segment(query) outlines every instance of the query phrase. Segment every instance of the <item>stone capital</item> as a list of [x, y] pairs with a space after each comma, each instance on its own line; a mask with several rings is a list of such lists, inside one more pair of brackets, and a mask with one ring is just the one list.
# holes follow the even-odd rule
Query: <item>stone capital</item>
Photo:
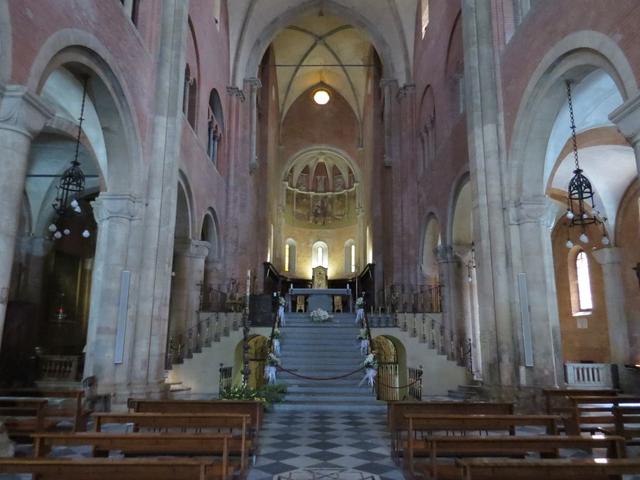
[[245, 97], [244, 92], [240, 88], [233, 86], [227, 86], [226, 89], [228, 95], [234, 98], [238, 98], [241, 102], [245, 102]]
[[262, 87], [262, 84], [259, 78], [255, 77], [250, 77], [252, 78], [246, 78], [244, 81], [245, 85], [248, 86], [250, 92], [254, 92], [258, 89]]
[[139, 216], [139, 207], [140, 203], [134, 196], [125, 194], [117, 194], [101, 193], [96, 200], [91, 203], [96, 221], [99, 225], [111, 219], [122, 219], [127, 221], [131, 221], [135, 219]]
[[450, 245], [439, 245], [435, 250], [436, 255], [438, 263], [451, 263], [456, 262], [454, 247]]
[[564, 207], [557, 202], [545, 196], [540, 196], [534, 198], [522, 199], [513, 204], [509, 210], [510, 223], [513, 225], [520, 225], [532, 223], [538, 223], [548, 228], [553, 228], [558, 217], [564, 211]]
[[188, 239], [176, 239], [174, 249], [177, 255], [198, 259], [204, 259], [208, 256], [211, 246], [210, 242]]
[[397, 88], [398, 84], [398, 83], [396, 79], [388, 78], [382, 78], [379, 83], [381, 88], [383, 89], [387, 89]]
[[415, 94], [416, 86], [413, 84], [407, 84], [405, 85], [399, 89], [396, 95], [396, 99], [397, 101], [401, 101], [406, 98], [410, 98]]
[[596, 250], [593, 250], [591, 253], [594, 259], [601, 265], [605, 265], [620, 264], [623, 258], [622, 253], [622, 249], [618, 247], [607, 247]]
[[627, 101], [611, 113], [609, 118], [618, 128], [624, 137], [628, 139], [631, 144], [635, 147], [640, 141], [640, 93]]
[[28, 137], [33, 138], [40, 132], [47, 121], [54, 116], [54, 111], [38, 96], [28, 91], [26, 87], [19, 85], [0, 85], [0, 129], [10, 130]]

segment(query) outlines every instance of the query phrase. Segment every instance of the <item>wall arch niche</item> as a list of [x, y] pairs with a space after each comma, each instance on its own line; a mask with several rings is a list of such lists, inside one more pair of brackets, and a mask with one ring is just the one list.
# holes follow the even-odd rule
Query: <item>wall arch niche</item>
[[454, 327], [460, 343], [457, 348], [461, 348], [468, 338], [472, 343], [472, 361], [474, 369], [474, 374], [478, 379], [481, 375], [481, 353], [479, 311], [474, 239], [473, 230], [472, 200], [471, 183], [468, 175], [464, 175], [458, 184], [457, 191], [453, 205], [449, 237], [452, 243], [453, 254], [456, 260], [456, 267], [452, 275], [450, 289], [453, 300], [460, 310], [453, 313], [458, 319]]
[[[618, 312], [612, 320], [608, 314], [612, 303], [603, 300], [603, 312], [598, 312], [598, 296], [606, 294], [597, 286], [600, 266], [597, 257], [605, 260], [611, 253], [605, 253], [600, 242], [603, 232], [590, 232], [588, 245], [581, 245], [590, 257], [594, 309], [591, 317], [574, 317], [571, 312], [568, 269], [567, 240], [576, 233], [567, 231], [564, 218], [566, 189], [572, 170], [569, 162], [571, 151], [569, 123], [564, 113], [568, 110], [566, 80], [572, 81], [581, 164], [596, 190], [596, 202], [600, 211], [609, 218], [605, 226], [614, 248], [617, 244], [610, 220], [617, 215], [622, 194], [638, 174], [628, 170], [626, 156], [619, 148], [632, 152], [616, 132], [608, 118], [614, 109], [637, 90], [637, 82], [623, 53], [617, 44], [605, 35], [592, 31], [580, 31], [568, 35], [550, 49], [532, 75], [521, 101], [510, 143], [509, 197], [512, 203], [517, 206], [523, 219], [535, 215], [541, 222], [523, 222], [519, 224], [519, 244], [513, 246], [518, 253], [513, 261], [528, 280], [528, 299], [550, 298], [557, 294], [557, 302], [529, 301], [533, 345], [550, 346], [550, 355], [537, 361], [532, 372], [542, 381], [562, 383], [562, 362], [589, 360], [596, 356], [606, 362], [628, 363], [631, 356], [629, 339], [633, 334], [634, 324]], [[603, 170], [594, 154], [599, 150], [597, 157], [611, 155], [608, 170]], [[553, 227], [550, 240], [543, 223]], [[617, 181], [610, 183], [611, 171], [616, 171]], [[614, 301], [619, 305], [623, 300], [618, 297]], [[605, 131], [609, 140], [603, 140]], [[574, 236], [573, 245], [579, 245]]]
[[[108, 325], [115, 320], [110, 309], [103, 308], [104, 302], [114, 305], [118, 300], [94, 285], [117, 280], [115, 271], [108, 264], [113, 256], [126, 259], [127, 241], [115, 246], [98, 227], [95, 220], [103, 214], [94, 212], [94, 200], [101, 205], [113, 199], [127, 205], [139, 189], [139, 145], [137, 129], [116, 75], [96, 53], [78, 46], [62, 48], [60, 38], [54, 36], [42, 47], [29, 81], [38, 94], [46, 99], [56, 114], [33, 140], [28, 161], [20, 235], [17, 240], [5, 339], [16, 355], [1, 355], [3, 372], [7, 361], [22, 364], [15, 371], [20, 378], [3, 377], [3, 381], [30, 385], [34, 380], [77, 381], [87, 372], [93, 372], [95, 338], [99, 324]], [[84, 191], [76, 198], [81, 211], [59, 217], [52, 209], [60, 176], [74, 158], [78, 125], [85, 83], [86, 89], [84, 120], [77, 158], [86, 177]], [[25, 338], [11, 329], [19, 324], [30, 333]], [[49, 227], [54, 224], [62, 237], [56, 239]], [[49, 368], [62, 358], [66, 368]], [[122, 268], [135, 270], [124, 262]]]
[[222, 285], [220, 284], [221, 274], [219, 270], [221, 258], [221, 244], [217, 216], [213, 209], [209, 209], [205, 215], [202, 224], [201, 241], [208, 243], [208, 252], [205, 260], [204, 273], [204, 279], [202, 283], [201, 300], [201, 311], [222, 311], [224, 300]]

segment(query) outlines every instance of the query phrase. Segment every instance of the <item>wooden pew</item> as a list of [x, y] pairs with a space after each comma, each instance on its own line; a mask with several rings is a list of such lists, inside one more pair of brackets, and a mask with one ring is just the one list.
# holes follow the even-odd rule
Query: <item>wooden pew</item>
[[559, 449], [581, 449], [593, 452], [593, 448], [606, 449], [608, 458], [625, 458], [624, 438], [620, 437], [541, 436], [456, 437], [428, 436], [423, 441], [430, 457], [428, 462], [417, 463], [410, 455], [406, 456], [410, 475], [414, 477], [418, 474], [434, 479], [458, 479], [461, 475], [460, 467], [450, 463], [442, 463], [437, 460], [447, 457], [515, 457], [522, 458], [531, 453], [536, 453], [543, 457], [559, 457]]
[[0, 389], [0, 399], [5, 400], [27, 400], [31, 398], [36, 399], [55, 399], [60, 401], [60, 405], [55, 405], [49, 400], [44, 413], [45, 417], [58, 418], [69, 418], [73, 424], [72, 431], [86, 431], [86, 421], [91, 412], [83, 408], [84, 390], [54, 390], [27, 388], [21, 388], [19, 389]]
[[[109, 451], [117, 450], [126, 456], [147, 456], [180, 455], [218, 457], [222, 460], [224, 467], [224, 477], [228, 473], [233, 474], [236, 470], [229, 462], [229, 453], [232, 448], [241, 449], [240, 438], [235, 438], [228, 434], [204, 434], [144, 433], [121, 434], [99, 433], [53, 434], [49, 433], [33, 435], [34, 441], [34, 457], [45, 457], [54, 446], [73, 446], [86, 445], [91, 446], [95, 456], [107, 456]], [[241, 473], [249, 466], [241, 464], [237, 470]]]
[[417, 456], [425, 456], [429, 453], [424, 444], [419, 442], [419, 438], [427, 436], [423, 433], [427, 431], [429, 436], [433, 436], [433, 432], [458, 433], [465, 435], [469, 432], [478, 432], [478, 434], [492, 432], [502, 432], [515, 437], [517, 427], [531, 426], [544, 427], [546, 435], [557, 435], [560, 416], [544, 415], [440, 415], [418, 414], [409, 414], [405, 416], [408, 422], [408, 439], [403, 447], [406, 451], [406, 458], [412, 459]]
[[255, 451], [255, 445], [248, 435], [251, 424], [251, 419], [249, 415], [207, 413], [203, 414], [197, 413], [97, 413], [93, 415], [94, 421], [94, 432], [101, 432], [104, 424], [114, 423], [121, 424], [132, 424], [135, 432], [141, 428], [158, 430], [178, 429], [184, 431], [192, 429], [199, 433], [203, 430], [210, 430], [234, 435], [240, 439], [239, 448], [234, 449], [235, 443], [230, 447], [230, 454], [241, 454], [241, 465], [245, 468], [248, 464], [247, 452]]
[[525, 459], [521, 460], [513, 459], [498, 460], [488, 459], [471, 459], [457, 460], [456, 463], [462, 468], [464, 480], [537, 480], [543, 479], [556, 480], [604, 480], [621, 479], [623, 475], [629, 475], [640, 474], [640, 459], [597, 459], [549, 459], [533, 460]]
[[475, 414], [483, 414], [510, 415], [514, 413], [514, 405], [510, 403], [474, 402], [450, 402], [452, 401], [438, 402], [408, 401], [392, 401], [387, 403], [387, 422], [388, 428], [391, 434], [391, 457], [398, 463], [402, 449], [403, 442], [407, 440], [408, 424], [405, 415], [414, 413], [419, 414], [452, 415]]
[[614, 429], [603, 429], [608, 434], [613, 434], [621, 436], [626, 439], [626, 445], [640, 445], [640, 406], [613, 406], [614, 425]]
[[570, 417], [567, 421], [567, 431], [572, 434], [577, 434], [582, 431], [591, 432], [595, 432], [601, 430], [613, 431], [615, 422], [613, 409], [617, 406], [640, 406], [640, 397], [636, 396], [580, 396], [570, 397], [569, 401], [571, 405]]
[[40, 480], [111, 480], [115, 478], [122, 480], [224, 480], [230, 478], [222, 461], [216, 462], [194, 459], [124, 459], [94, 458], [69, 460], [65, 459], [13, 459], [0, 459], [0, 473], [15, 474], [32, 474]]
[[4, 423], [10, 437], [16, 439], [26, 439], [32, 432], [41, 432], [53, 428], [57, 422], [45, 419], [45, 409], [47, 402], [45, 399], [12, 399], [10, 400], [0, 399], [0, 417], [4, 418]]
[[570, 405], [567, 401], [568, 398], [578, 396], [613, 396], [617, 395], [618, 391], [614, 389], [543, 389], [543, 394], [545, 398], [546, 414], [555, 414], [566, 413], [570, 407]]
[[217, 413], [240, 414], [247, 414], [251, 416], [252, 425], [257, 434], [262, 423], [264, 408], [263, 403], [259, 401], [229, 400], [158, 400], [136, 399], [130, 398], [127, 403], [130, 411], [138, 413]]

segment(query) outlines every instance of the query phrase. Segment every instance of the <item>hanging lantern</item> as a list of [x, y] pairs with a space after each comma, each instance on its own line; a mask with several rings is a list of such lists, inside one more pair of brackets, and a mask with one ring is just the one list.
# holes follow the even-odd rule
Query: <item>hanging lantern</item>
[[[52, 206], [58, 217], [67, 217], [73, 215], [83, 213], [78, 200], [85, 190], [85, 175], [81, 168], [78, 160], [79, 154], [86, 99], [88, 77], [85, 77], [83, 84], [83, 93], [77, 134], [76, 139], [74, 157], [70, 165], [63, 173], [58, 183], [56, 197]], [[72, 232], [67, 228], [61, 233], [54, 222], [48, 228], [56, 240], [68, 235]]]
[[[566, 81], [570, 120], [570, 126], [572, 134], [573, 152], [575, 168], [567, 190], [567, 210], [566, 217], [568, 221], [568, 225], [570, 229], [577, 226], [581, 227], [582, 231], [578, 238], [581, 243], [586, 244], [590, 242], [585, 228], [589, 225], [599, 225], [602, 229], [602, 234], [601, 243], [608, 246], [610, 242], [606, 232], [605, 227], [606, 218], [602, 218], [596, 208], [594, 197], [595, 193], [591, 183], [580, 168], [576, 129], [571, 86], [571, 81]], [[569, 235], [566, 244], [567, 248], [573, 248], [574, 244]]]

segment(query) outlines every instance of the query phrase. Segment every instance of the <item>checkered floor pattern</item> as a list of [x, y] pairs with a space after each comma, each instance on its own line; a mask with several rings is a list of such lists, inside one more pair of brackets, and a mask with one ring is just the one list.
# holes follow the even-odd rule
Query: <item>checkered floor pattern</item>
[[[275, 412], [267, 414], [260, 436], [260, 449], [255, 464], [249, 473], [249, 480], [271, 480], [279, 477], [283, 480], [302, 478], [325, 478], [330, 479], [355, 478], [356, 470], [362, 479], [403, 480], [403, 475], [390, 459], [389, 450], [389, 438], [386, 428], [386, 418], [383, 412], [379, 413], [327, 412]], [[288, 473], [297, 470], [296, 474]]]

